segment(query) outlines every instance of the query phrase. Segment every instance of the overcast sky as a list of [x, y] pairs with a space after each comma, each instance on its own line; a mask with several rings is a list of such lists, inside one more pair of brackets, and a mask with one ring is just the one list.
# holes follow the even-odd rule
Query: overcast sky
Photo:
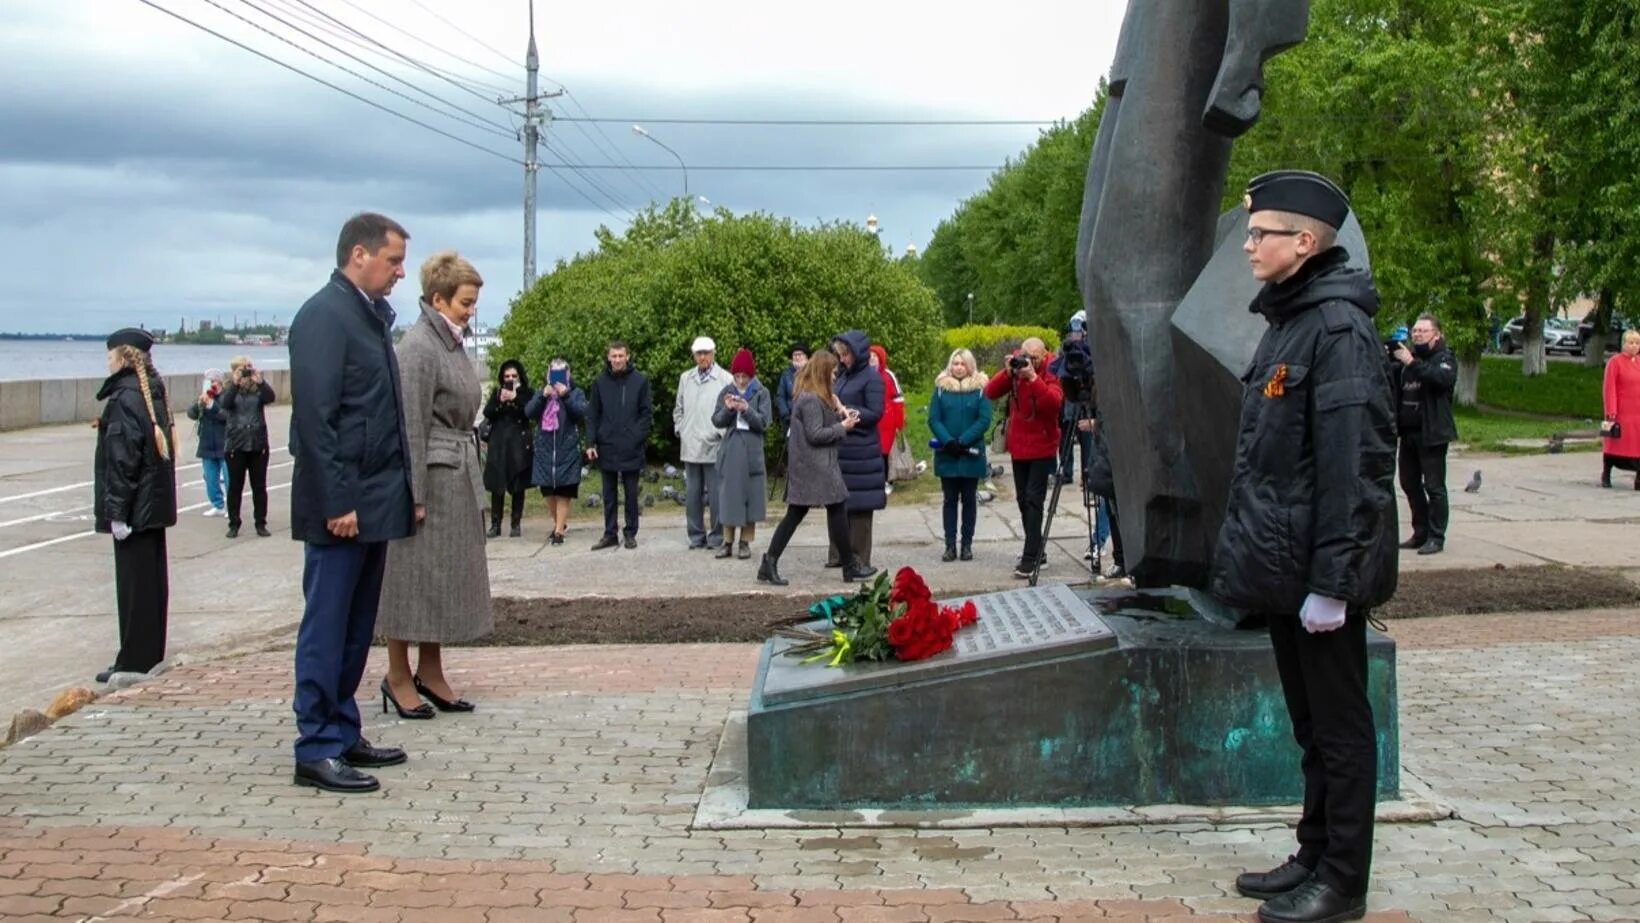
[[[411, 269], [435, 249], [454, 248], [471, 257], [488, 280], [479, 318], [496, 322], [522, 282], [522, 166], [419, 128], [257, 57], [134, 0], [0, 0], [0, 250], [10, 271], [0, 294], [0, 331], [99, 332], [132, 322], [173, 330], [180, 319], [288, 318], [329, 273], [339, 223], [355, 210], [380, 210], [401, 220], [411, 232]], [[689, 192], [735, 212], [764, 211], [806, 222], [878, 216], [893, 251], [924, 246], [937, 223], [987, 182], [986, 172], [764, 172], [707, 170], [711, 166], [802, 164], [998, 165], [1036, 137], [1034, 126], [745, 126], [663, 123], [656, 119], [1051, 119], [1072, 117], [1087, 107], [1114, 51], [1124, 0], [956, 5], [847, 0], [808, 4], [716, 0], [537, 3], [543, 89], [567, 88], [573, 96], [551, 101], [555, 115], [622, 119], [609, 124], [555, 122], [543, 160], [676, 168], [672, 155], [629, 129], [637, 119], [690, 164]], [[492, 101], [500, 88], [522, 93], [525, 0], [155, 0], [159, 5], [334, 83], [509, 158], [522, 157], [510, 114]], [[588, 177], [541, 172], [538, 235], [539, 269], [593, 246], [598, 224], [624, 229], [624, 217], [656, 198], [683, 194], [683, 176], [675, 170], [585, 171]], [[306, 55], [308, 49], [437, 109], [442, 104], [293, 30], [293, 24], [468, 111], [457, 123]], [[388, 57], [383, 45], [422, 65], [455, 73], [463, 88]], [[357, 30], [347, 41], [315, 9]], [[284, 43], [229, 14], [239, 14], [299, 46]], [[395, 295], [402, 309], [415, 293], [409, 281]]]

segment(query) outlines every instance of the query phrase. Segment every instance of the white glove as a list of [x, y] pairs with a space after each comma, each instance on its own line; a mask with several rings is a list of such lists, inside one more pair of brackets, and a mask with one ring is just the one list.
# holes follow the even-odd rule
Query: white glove
[[113, 522], [111, 525], [111, 530], [114, 538], [118, 541], [122, 541], [126, 539], [131, 535], [133, 530], [125, 522]]
[[1346, 620], [1346, 601], [1335, 599], [1311, 593], [1306, 598], [1301, 608], [1300, 619], [1306, 630], [1311, 633], [1317, 633], [1335, 630], [1343, 626]]

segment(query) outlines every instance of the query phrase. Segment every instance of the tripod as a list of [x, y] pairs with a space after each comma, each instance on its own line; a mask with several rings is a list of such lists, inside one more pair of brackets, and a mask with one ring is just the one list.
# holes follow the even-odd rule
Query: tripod
[[[1082, 497], [1089, 549], [1093, 549], [1093, 556], [1089, 563], [1090, 579], [1102, 573], [1103, 548], [1095, 542], [1098, 508], [1104, 502], [1095, 494], [1090, 493], [1086, 477], [1087, 459], [1084, 451], [1082, 486]], [[1038, 584], [1041, 567], [1046, 555], [1051, 528], [1064, 484], [1056, 469], [1053, 488], [1044, 516], [1038, 555], [1029, 579], [1029, 585], [1033, 587]], [[1091, 407], [1085, 400], [1073, 404], [1073, 420], [1063, 428], [1056, 465], [1071, 452], [1076, 443], [1080, 423], [1084, 420], [1096, 420]]]

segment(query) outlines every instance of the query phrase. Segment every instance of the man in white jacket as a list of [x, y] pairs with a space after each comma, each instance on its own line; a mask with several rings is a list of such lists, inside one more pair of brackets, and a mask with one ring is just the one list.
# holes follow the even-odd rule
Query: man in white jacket
[[[700, 336], [691, 344], [695, 365], [680, 376], [673, 414], [675, 433], [680, 437], [680, 455], [685, 470], [686, 492], [686, 522], [690, 550], [719, 546], [722, 542], [715, 463], [722, 432], [711, 423], [715, 406], [722, 389], [733, 381], [728, 371], [715, 363], [715, 343], [710, 337]], [[704, 521], [706, 504], [710, 505], [710, 530]]]

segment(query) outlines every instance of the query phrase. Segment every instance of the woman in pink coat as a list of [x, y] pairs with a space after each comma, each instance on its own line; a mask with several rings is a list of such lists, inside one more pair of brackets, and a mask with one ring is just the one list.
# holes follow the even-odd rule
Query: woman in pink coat
[[[1640, 330], [1631, 329], [1624, 332], [1621, 352], [1610, 359], [1606, 367], [1603, 390], [1604, 420], [1601, 431], [1605, 436], [1601, 487], [1611, 488], [1611, 472], [1614, 467], [1637, 472], [1633, 489], [1640, 490]], [[1615, 439], [1607, 434], [1613, 425], [1621, 430]]]

